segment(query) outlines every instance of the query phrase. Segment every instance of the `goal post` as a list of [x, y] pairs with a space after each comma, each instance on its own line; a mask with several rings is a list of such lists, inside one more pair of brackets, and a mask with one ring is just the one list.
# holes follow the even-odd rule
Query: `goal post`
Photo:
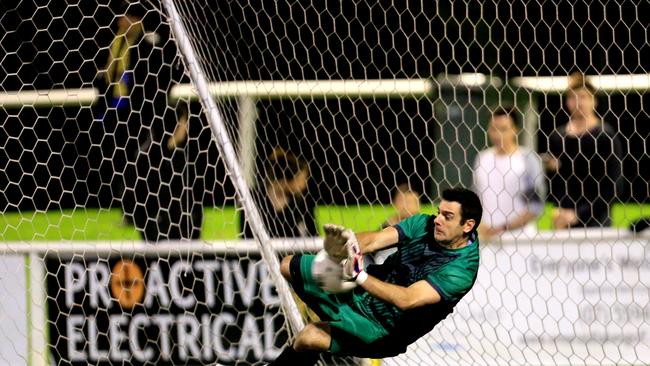
[[247, 214], [260, 247], [262, 256], [269, 265], [271, 277], [278, 288], [292, 331], [297, 332], [303, 329], [304, 324], [287, 284], [281, 276], [279, 262], [277, 255], [265, 245], [269, 242], [270, 237], [263, 223], [259, 212], [253, 200], [235, 155], [235, 150], [220, 113], [209, 91], [207, 82], [204, 72], [199, 64], [181, 19], [172, 0], [165, 0], [164, 4], [170, 19], [170, 23], [181, 53], [200, 97], [201, 102], [214, 136], [218, 142], [217, 146], [225, 162], [231, 178], [234, 182], [240, 204], [242, 205]]

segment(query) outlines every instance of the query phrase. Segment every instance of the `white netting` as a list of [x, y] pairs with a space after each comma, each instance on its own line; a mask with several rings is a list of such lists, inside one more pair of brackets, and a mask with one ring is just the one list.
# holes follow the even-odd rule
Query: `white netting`
[[[419, 193], [422, 212], [431, 213], [441, 190], [454, 184], [479, 187], [487, 209], [482, 265], [474, 290], [458, 305], [457, 312], [401, 356], [384, 364], [577, 365], [650, 363], [648, 238], [630, 234], [627, 227], [650, 215], [647, 91], [649, 84], [648, 3], [631, 1], [481, 2], [353, 2], [349, 4], [179, 1], [174, 4], [196, 60], [179, 53], [179, 34], [172, 31], [169, 6], [155, 2], [126, 7], [114, 1], [85, 2], [32, 0], [0, 8], [0, 237], [5, 243], [0, 269], [1, 364], [127, 363], [132, 364], [254, 363], [271, 361], [290, 336], [285, 314], [258, 246], [241, 238], [289, 237], [311, 238], [329, 221], [368, 231], [395, 222], [392, 193], [403, 183]], [[532, 152], [499, 160], [497, 154], [479, 154], [513, 132], [490, 118], [497, 109], [510, 107], [520, 122], [519, 150]], [[188, 83], [199, 84], [188, 66], [194, 60], [207, 81], [222, 120], [226, 139], [216, 139], [211, 108]], [[256, 215], [236, 198], [247, 190], [260, 213], [262, 229], [249, 220]], [[289, 252], [314, 249], [319, 241], [300, 239], [286, 243]], [[515, 228], [516, 215], [530, 209], [530, 223]], [[169, 244], [140, 244], [139, 240], [177, 240]], [[587, 75], [586, 83], [566, 76], [577, 71]], [[579, 139], [587, 125], [594, 140]], [[231, 162], [224, 155], [227, 150], [236, 151]], [[297, 175], [291, 185], [277, 183]]]
[[[1, 319], [9, 325], [2, 328], [3, 345], [0, 364], [184, 364], [218, 362], [222, 364], [251, 363], [273, 359], [289, 337], [274, 284], [256, 246], [252, 242], [232, 244], [238, 237], [232, 190], [208, 128], [199, 117], [201, 106], [181, 98], [167, 98], [173, 84], [188, 81], [165, 17], [151, 4], [88, 3], [70, 4], [64, 1], [42, 2], [22, 2], [2, 14], [2, 92], [0, 99], [2, 117], [1, 202], [3, 217], [0, 234], [7, 243], [3, 250]], [[230, 244], [199, 245], [199, 238], [230, 239]], [[214, 224], [202, 231], [204, 206]], [[143, 239], [149, 242], [172, 240], [168, 246], [137, 243]], [[70, 244], [59, 247], [57, 239]]]

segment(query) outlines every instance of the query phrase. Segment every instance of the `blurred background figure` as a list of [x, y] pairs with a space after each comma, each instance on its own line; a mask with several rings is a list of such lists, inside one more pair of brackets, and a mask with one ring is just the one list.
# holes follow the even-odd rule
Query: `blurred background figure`
[[420, 197], [419, 193], [411, 189], [408, 184], [400, 184], [395, 190], [392, 197], [392, 204], [396, 212], [396, 214], [390, 217], [382, 224], [382, 228], [392, 226], [397, 224], [401, 221], [420, 212]]
[[[388, 218], [381, 226], [382, 229], [396, 225], [403, 220], [416, 214], [420, 213], [420, 194], [411, 188], [409, 184], [400, 184], [394, 191], [392, 197], [392, 205], [396, 212], [396, 214]], [[395, 248], [388, 248], [367, 255], [366, 259], [368, 263], [381, 264], [392, 254], [398, 250]]]
[[493, 112], [487, 131], [489, 142], [493, 146], [480, 152], [474, 163], [474, 187], [482, 202], [484, 210], [479, 232], [481, 239], [488, 240], [507, 231], [512, 231], [516, 235], [523, 230], [531, 236], [535, 231], [535, 221], [543, 211], [546, 186], [541, 160], [535, 152], [518, 144], [518, 134], [520, 130], [520, 124], [515, 111], [511, 108], [500, 108]]
[[203, 220], [203, 208], [204, 174], [206, 163], [199, 153], [200, 136], [203, 130], [203, 126], [199, 118], [193, 118], [191, 127], [188, 107], [185, 102], [180, 101], [165, 110], [164, 121], [158, 121], [152, 125], [150, 137], [141, 147], [137, 159], [137, 177], [134, 186], [136, 201], [134, 212], [134, 223], [144, 240], [151, 241], [189, 239], [199, 239]]
[[[133, 223], [133, 215], [135, 208], [135, 199], [132, 187], [127, 186], [135, 181], [135, 160], [140, 146], [147, 136], [143, 128], [143, 123], [151, 123], [154, 117], [154, 110], [151, 102], [157, 89], [157, 84], [153, 84], [153, 77], [147, 77], [150, 71], [149, 58], [154, 50], [154, 45], [150, 38], [145, 38], [143, 19], [148, 12], [140, 2], [123, 2], [116, 18], [117, 26], [114, 37], [109, 47], [109, 53], [104, 68], [98, 71], [98, 78], [95, 83], [104, 97], [96, 107], [96, 120], [101, 124], [102, 132], [94, 134], [96, 138], [101, 138], [100, 144], [103, 158], [100, 162], [99, 170], [103, 187], [110, 189], [113, 201], [122, 207], [125, 223]], [[155, 61], [156, 65], [162, 63], [161, 59]], [[129, 187], [131, 192], [125, 192]]]
[[[308, 163], [302, 159], [280, 147], [276, 147], [266, 161], [263, 174], [264, 178], [261, 186], [253, 191], [253, 195], [270, 236], [275, 237], [305, 237], [316, 236], [318, 232], [314, 215], [315, 203], [307, 191], [310, 174]], [[240, 228], [243, 238], [253, 238], [253, 233], [243, 210], [240, 210]]]
[[549, 137], [549, 153], [544, 155], [544, 164], [551, 180], [551, 195], [557, 202], [559, 207], [553, 212], [553, 224], [556, 229], [576, 227], [599, 227], [611, 225], [610, 208], [617, 196], [618, 183], [622, 174], [622, 147], [613, 128], [599, 117], [596, 112], [597, 102], [595, 96], [595, 89], [582, 73], [577, 72], [570, 75], [568, 89], [565, 95], [565, 103], [570, 116], [567, 124], [556, 129]]

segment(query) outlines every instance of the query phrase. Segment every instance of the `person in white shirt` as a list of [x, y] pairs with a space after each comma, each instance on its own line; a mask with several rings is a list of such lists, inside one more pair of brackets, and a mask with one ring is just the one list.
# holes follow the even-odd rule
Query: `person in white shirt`
[[519, 125], [514, 111], [510, 109], [499, 108], [492, 115], [487, 132], [491, 147], [480, 152], [474, 163], [474, 189], [479, 196], [484, 207], [480, 233], [480, 237], [486, 239], [500, 235], [507, 231], [512, 231], [513, 235], [518, 235], [522, 232], [529, 234], [535, 233], [535, 221], [543, 211], [546, 186], [541, 160], [535, 152], [518, 144], [517, 135], [519, 131]]

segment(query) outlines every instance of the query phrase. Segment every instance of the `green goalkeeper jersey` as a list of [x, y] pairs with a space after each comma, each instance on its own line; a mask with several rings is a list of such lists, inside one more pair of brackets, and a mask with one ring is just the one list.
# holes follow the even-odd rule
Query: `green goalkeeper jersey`
[[399, 234], [398, 250], [381, 265], [370, 265], [367, 269], [368, 273], [386, 282], [405, 287], [421, 280], [427, 281], [441, 296], [440, 302], [411, 310], [403, 311], [389, 303], [372, 296], [368, 292], [357, 289], [354, 293], [354, 301], [359, 310], [377, 321], [395, 338], [407, 345], [428, 332], [439, 322], [452, 312], [455, 305], [472, 287], [476, 279], [479, 263], [479, 246], [477, 236], [473, 235], [467, 246], [457, 249], [448, 249], [439, 245], [434, 238], [434, 215], [418, 214], [402, 221], [395, 226]]

